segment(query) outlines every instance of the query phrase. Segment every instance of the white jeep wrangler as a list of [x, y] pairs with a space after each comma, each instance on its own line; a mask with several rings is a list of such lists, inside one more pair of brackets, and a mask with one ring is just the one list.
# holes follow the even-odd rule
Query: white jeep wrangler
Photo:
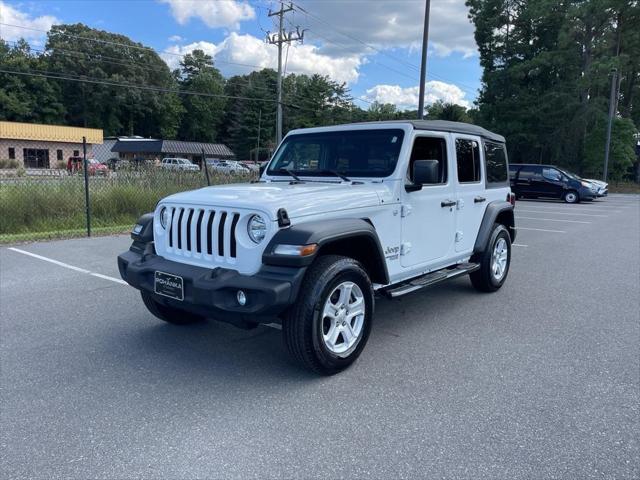
[[375, 293], [395, 297], [468, 273], [476, 289], [489, 292], [499, 289], [507, 277], [515, 234], [513, 209], [514, 197], [510, 191], [504, 138], [474, 125], [441, 121], [393, 121], [344, 125], [291, 131], [282, 142], [258, 180], [250, 184], [214, 186], [172, 195], [160, 201], [153, 213], [142, 216], [132, 231], [133, 245], [117, 259], [122, 279], [141, 291], [145, 306], [157, 317], [173, 324], [185, 324], [211, 317], [247, 328], [263, 323], [281, 322], [286, 345], [293, 356], [307, 367], [321, 374], [333, 374], [347, 367], [360, 355], [371, 331]]

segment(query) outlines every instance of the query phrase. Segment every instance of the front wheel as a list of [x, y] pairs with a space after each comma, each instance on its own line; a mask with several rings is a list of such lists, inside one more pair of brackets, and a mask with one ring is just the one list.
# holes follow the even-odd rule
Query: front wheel
[[564, 201], [567, 203], [578, 203], [579, 201], [579, 196], [577, 192], [572, 190], [573, 191], [567, 191], [564, 195]]
[[370, 334], [374, 305], [374, 300], [372, 284], [366, 272], [358, 262], [350, 258], [334, 255], [327, 255], [319, 258], [309, 267], [299, 291], [299, 298], [291, 308], [283, 320], [283, 333], [286, 346], [294, 358], [307, 368], [317, 373], [328, 375], [338, 373], [352, 364], [358, 357], [364, 348]]
[[470, 278], [473, 285], [477, 290], [484, 292], [493, 292], [497, 290], [502, 286], [506, 279], [509, 271], [511, 256], [511, 239], [507, 228], [501, 224], [495, 224], [486, 249], [475, 260], [480, 264], [480, 268], [470, 274]]

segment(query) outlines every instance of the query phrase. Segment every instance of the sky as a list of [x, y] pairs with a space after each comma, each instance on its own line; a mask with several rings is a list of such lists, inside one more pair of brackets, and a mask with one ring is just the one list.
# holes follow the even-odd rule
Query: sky
[[[267, 33], [277, 31], [276, 21], [267, 14], [280, 6], [277, 0], [44, 0], [35, 1], [0, 0], [0, 38], [10, 42], [24, 37], [34, 48], [42, 48], [50, 25], [62, 23], [82, 23], [94, 28], [122, 34], [156, 50], [172, 68], [178, 65], [182, 55], [198, 47], [213, 56], [215, 65], [226, 76], [249, 73], [266, 67], [277, 68], [277, 46], [265, 43]], [[399, 109], [416, 109], [418, 102], [420, 57], [425, 0], [293, 0], [294, 10], [285, 15], [285, 30], [304, 30], [304, 42], [285, 47], [286, 73], [322, 74], [346, 83], [357, 104], [366, 110], [372, 101], [395, 104]], [[430, 27], [425, 104], [440, 100], [471, 107], [477, 95], [481, 74], [477, 49], [464, 0], [433, 0], [431, 4]]]

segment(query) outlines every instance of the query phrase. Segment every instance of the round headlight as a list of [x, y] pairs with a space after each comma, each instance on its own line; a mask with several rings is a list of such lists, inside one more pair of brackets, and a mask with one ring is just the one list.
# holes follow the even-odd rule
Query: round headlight
[[248, 234], [252, 241], [256, 243], [260, 243], [265, 237], [266, 233], [266, 223], [264, 219], [259, 215], [252, 215], [248, 222], [247, 227]]
[[169, 210], [165, 207], [163, 207], [161, 211], [159, 216], [160, 218], [160, 223], [163, 229], [166, 229], [168, 224], [170, 220], [169, 218], [170, 216]]

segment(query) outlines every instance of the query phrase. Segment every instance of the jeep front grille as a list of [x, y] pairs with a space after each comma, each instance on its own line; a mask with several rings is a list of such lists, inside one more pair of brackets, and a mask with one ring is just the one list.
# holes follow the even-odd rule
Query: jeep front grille
[[221, 257], [235, 260], [237, 251], [236, 227], [241, 214], [233, 212], [203, 208], [168, 207], [170, 220], [168, 224], [166, 250], [172, 253], [180, 255], [197, 257]]

